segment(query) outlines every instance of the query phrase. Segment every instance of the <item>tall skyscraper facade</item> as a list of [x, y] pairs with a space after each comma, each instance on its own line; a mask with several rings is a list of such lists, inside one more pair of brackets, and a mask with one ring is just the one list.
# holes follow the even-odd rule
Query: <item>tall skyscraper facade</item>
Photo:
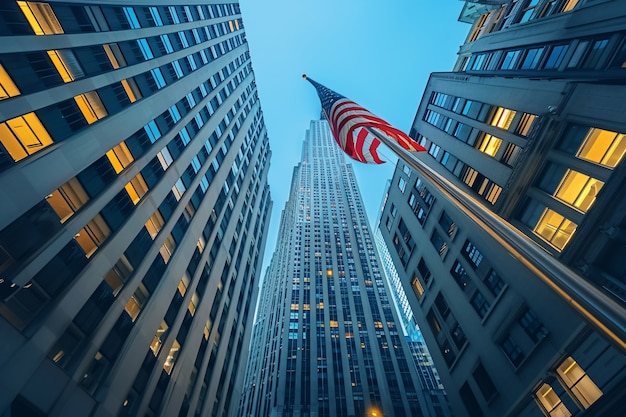
[[[418, 157], [578, 274], [581, 285], [591, 285], [605, 294], [618, 309], [626, 306], [623, 261], [626, 198], [620, 190], [626, 178], [624, 162], [626, 94], [624, 85], [626, 54], [626, 14], [620, 1], [510, 1], [476, 18], [452, 73], [432, 73], [409, 134], [429, 150]], [[408, 298], [450, 398], [455, 416], [617, 416], [625, 414], [626, 361], [624, 351], [582, 316], [573, 303], [558, 294], [504, 249], [498, 237], [477, 226], [441, 193], [401, 162], [395, 172], [380, 227], [407, 291]]]
[[102, 2], [85, 0], [68, 2], [3, 1], [0, 5], [0, 220], [0, 414], [4, 416], [228, 416], [238, 400], [251, 328], [271, 201], [267, 180], [270, 152], [238, 3], [158, 2]]
[[263, 281], [240, 412], [242, 416], [406, 416], [436, 415], [426, 405], [414, 367], [409, 365], [411, 358], [380, 270], [378, 258], [354, 174], [350, 165], [346, 164], [342, 152], [333, 139], [327, 121], [312, 121], [304, 142], [301, 162], [294, 170], [290, 195], [282, 215], [276, 250]]

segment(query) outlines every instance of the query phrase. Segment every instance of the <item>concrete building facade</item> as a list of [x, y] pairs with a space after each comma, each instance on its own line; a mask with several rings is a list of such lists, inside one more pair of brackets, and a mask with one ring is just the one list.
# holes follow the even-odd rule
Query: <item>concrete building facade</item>
[[[510, 1], [476, 18], [452, 73], [432, 73], [409, 134], [429, 150], [418, 157], [578, 274], [585, 285], [592, 285], [621, 308], [626, 307], [624, 264], [626, 199], [620, 190], [626, 179], [624, 160], [626, 124], [623, 116], [626, 109], [626, 15], [621, 1]], [[380, 226], [405, 287], [409, 301], [432, 354], [456, 416], [622, 416], [625, 411], [626, 362], [623, 349], [614, 344], [586, 320], [570, 303], [513, 258], [494, 237], [479, 227], [416, 173], [400, 162], [395, 173]]]
[[237, 407], [244, 366], [241, 354], [248, 346], [271, 204], [267, 180], [270, 152], [238, 3], [86, 1], [5, 1], [0, 4], [0, 194], [0, 343], [0, 416], [227, 416]]

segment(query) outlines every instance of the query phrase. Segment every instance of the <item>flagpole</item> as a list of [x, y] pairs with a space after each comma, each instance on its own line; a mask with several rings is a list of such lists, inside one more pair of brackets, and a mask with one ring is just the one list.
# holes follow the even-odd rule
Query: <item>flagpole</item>
[[528, 237], [514, 228], [502, 218], [486, 208], [478, 201], [420, 160], [416, 156], [402, 148], [399, 144], [377, 129], [365, 127], [428, 182], [448, 198], [459, 209], [507, 250], [514, 258], [518, 260], [576, 310], [591, 324], [609, 339], [614, 344], [626, 352], [626, 310], [620, 305], [546, 251]]

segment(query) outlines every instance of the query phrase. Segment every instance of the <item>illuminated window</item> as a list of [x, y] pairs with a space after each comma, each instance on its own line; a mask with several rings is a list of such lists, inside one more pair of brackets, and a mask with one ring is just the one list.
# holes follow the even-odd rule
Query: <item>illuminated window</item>
[[482, 139], [477, 143], [476, 148], [482, 152], [490, 156], [495, 157], [496, 154], [502, 143], [502, 140], [489, 134], [484, 133]]
[[535, 394], [537, 399], [549, 417], [569, 417], [571, 414], [558, 395], [548, 383], [544, 383]]
[[20, 94], [19, 90], [13, 82], [11, 78], [5, 70], [3, 66], [0, 63], [0, 101]]
[[64, 223], [68, 219], [83, 205], [89, 200], [89, 197], [78, 180], [73, 178], [54, 191], [46, 197], [46, 200], [59, 217], [61, 223]]
[[190, 302], [188, 306], [188, 310], [192, 316], [195, 314], [197, 306], [199, 301], [199, 297], [197, 292], [194, 292], [194, 293], [191, 298]]
[[166, 265], [169, 262], [170, 258], [176, 247], [176, 243], [171, 235], [169, 235], [161, 247], [159, 251]]
[[414, 291], [418, 299], [422, 299], [421, 298], [424, 293], [424, 289], [421, 283], [417, 277], [418, 276], [414, 276], [414, 277], [411, 284]]
[[510, 110], [502, 107], [496, 107], [492, 117], [489, 123], [493, 126], [506, 130], [509, 128], [512, 121], [517, 111]]
[[199, 238], [196, 245], [200, 254], [202, 254], [205, 248], [206, 243], [203, 236], [199, 236], [201, 237]]
[[591, 128], [575, 156], [613, 168], [617, 166], [626, 152], [626, 143], [625, 134], [596, 128]]
[[75, 236], [76, 241], [84, 251], [87, 258], [89, 258], [106, 239], [110, 235], [111, 231], [110, 229], [99, 213], [82, 229]]
[[163, 218], [158, 209], [157, 209], [148, 220], [145, 224], [146, 229], [150, 235], [152, 239], [154, 239], [165, 223]]
[[37, 2], [17, 1], [18, 5], [24, 14], [36, 35], [62, 34], [64, 31], [54, 12], [48, 3]]
[[34, 112], [14, 118], [0, 124], [0, 141], [11, 157], [16, 161], [20, 160], [43, 149], [54, 142]]
[[131, 163], [135, 160], [132, 155], [125, 142], [121, 142], [105, 154], [111, 163], [116, 173], [119, 173]]
[[147, 289], [145, 288], [143, 284], [139, 284], [137, 289], [131, 298], [126, 305], [125, 310], [134, 322], [141, 311], [147, 300], [149, 296]]
[[205, 326], [203, 330], [204, 339], [207, 340], [208, 340], [210, 334], [211, 326], [212, 328], [212, 323], [210, 319], [208, 319], [205, 324]]
[[559, 249], [563, 249], [566, 245], [576, 230], [577, 224], [566, 218], [560, 214], [546, 207], [539, 220], [533, 230], [536, 233]]
[[128, 183], [124, 186], [127, 192], [134, 204], [137, 204], [140, 200], [148, 191], [148, 187], [143, 178], [142, 174], [139, 173]]
[[572, 357], [568, 357], [557, 369], [558, 374], [570, 391], [583, 406], [586, 409], [590, 407], [595, 401], [601, 397], [603, 393]]
[[131, 103], [132, 103], [142, 98], [142, 95], [134, 79], [130, 78], [121, 80], [121, 83]]
[[169, 327], [165, 321], [162, 321], [159, 327], [156, 331], [155, 335], [150, 345], [150, 348], [155, 356], [158, 355], [160, 349], [164, 341], [168, 331]]
[[167, 357], [165, 362], [163, 368], [168, 374], [170, 374], [172, 370], [176, 360], [179, 354], [180, 349], [180, 345], [178, 341], [174, 340]]
[[84, 73], [72, 51], [68, 50], [51, 50], [46, 52], [59, 73], [63, 81], [67, 83], [79, 78], [84, 77]]
[[565, 4], [563, 6], [562, 5], [561, 12], [566, 12], [572, 10], [577, 4], [579, 0], [566, 0]]
[[604, 184], [603, 182], [591, 177], [568, 168], [563, 177], [554, 194], [555, 197], [585, 212], [589, 209], [595, 200], [598, 193]]
[[189, 278], [186, 272], [182, 277], [177, 287], [180, 294], [184, 297], [187, 291], [187, 288], [189, 284]]
[[91, 124], [100, 119], [104, 118], [108, 114], [97, 92], [93, 91], [73, 97], [86, 120], [90, 124]]

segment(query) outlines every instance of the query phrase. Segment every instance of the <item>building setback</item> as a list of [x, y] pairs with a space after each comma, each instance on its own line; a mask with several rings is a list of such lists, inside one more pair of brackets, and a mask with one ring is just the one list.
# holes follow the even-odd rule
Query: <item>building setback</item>
[[13, 417], [62, 416], [227, 416], [237, 408], [249, 340], [271, 204], [267, 180], [270, 152], [238, 3], [158, 2], [82, 2], [3, 1], [0, 7], [0, 200], [0, 351], [0, 414]]
[[343, 153], [333, 140], [327, 121], [312, 121], [304, 142], [301, 162], [294, 170], [289, 200], [283, 211], [276, 249], [262, 285], [250, 358], [247, 368], [240, 416], [408, 416], [435, 415], [433, 410], [427, 407], [414, 366], [410, 366], [410, 354], [380, 270], [378, 258], [352, 168], [344, 160]]
[[[621, 190], [626, 180], [625, 152], [626, 72], [626, 15], [621, 1], [508, 1], [477, 17], [452, 73], [432, 73], [409, 134], [429, 150], [417, 157], [503, 218], [622, 307], [626, 306], [623, 259], [626, 254], [626, 198]], [[395, 172], [380, 227], [447, 392], [455, 416], [622, 416], [626, 411], [626, 360], [623, 352], [584, 320], [574, 308], [506, 252], [495, 238], [477, 226], [415, 172], [399, 163]]]

